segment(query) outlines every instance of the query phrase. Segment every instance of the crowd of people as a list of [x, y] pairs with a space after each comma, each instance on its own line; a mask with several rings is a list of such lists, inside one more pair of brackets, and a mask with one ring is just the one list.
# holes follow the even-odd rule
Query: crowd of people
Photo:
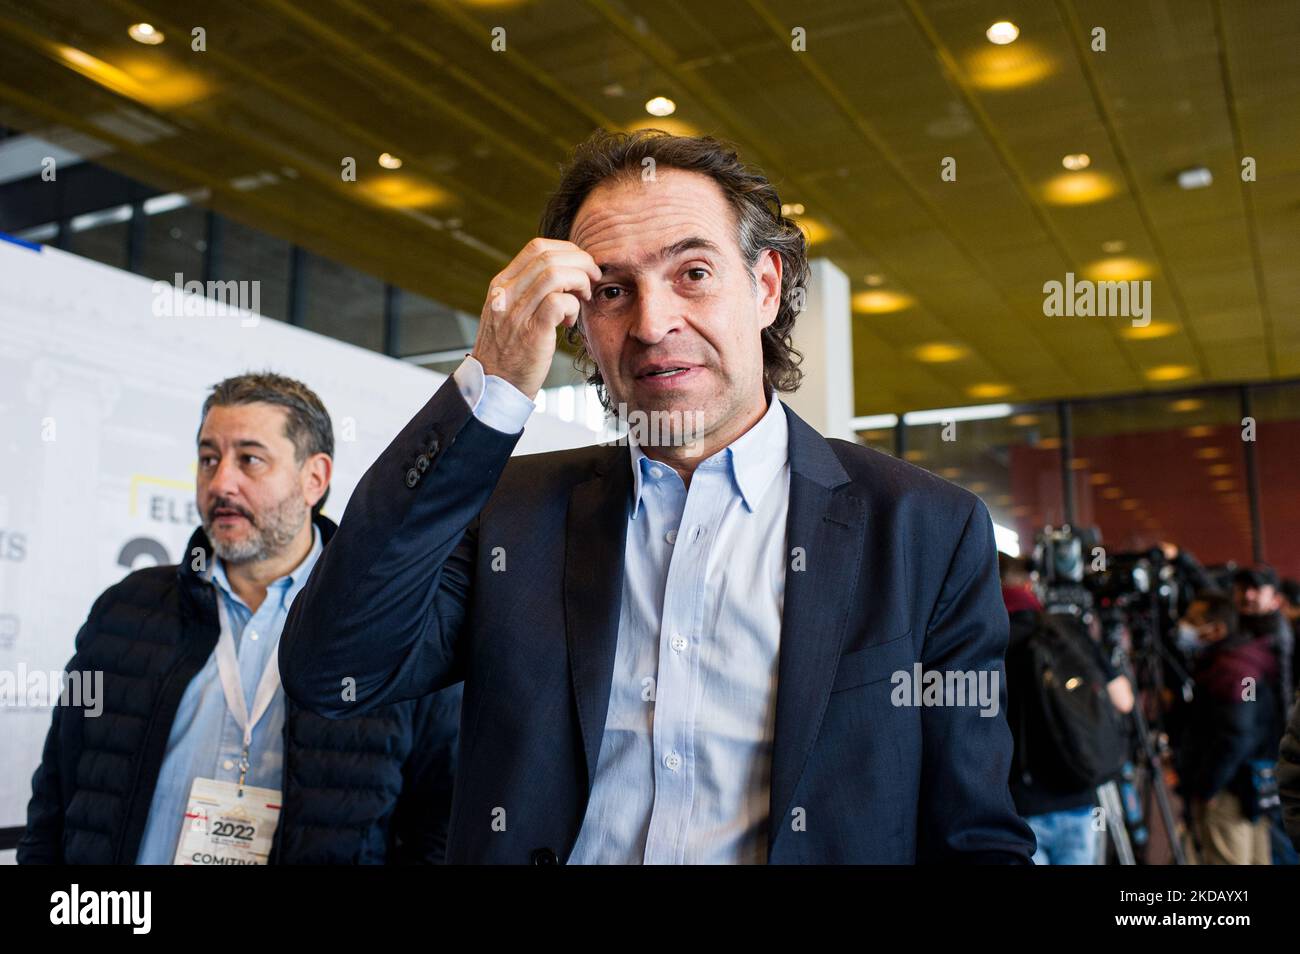
[[[1000, 554], [1001, 588], [1012, 626], [1007, 655], [1008, 719], [1015, 743], [1010, 786], [1017, 808], [1037, 835], [1037, 864], [1100, 864], [1106, 857], [1108, 819], [1099, 803], [1099, 785], [1132, 776], [1132, 765], [1143, 758], [1139, 727], [1149, 725], [1156, 766], [1180, 810], [1172, 834], [1189, 864], [1296, 864], [1300, 832], [1300, 718], [1294, 679], [1294, 628], [1300, 616], [1300, 584], [1265, 565], [1204, 567], [1186, 550], [1164, 544], [1170, 604], [1143, 666], [1133, 667], [1133, 647], [1122, 628], [1118, 639], [1104, 639], [1095, 613], [1046, 613], [1033, 561]], [[1053, 677], [1065, 673], [1076, 683], [1074, 708], [1055, 700]], [[1136, 817], [1154, 812], [1153, 779], [1152, 796]], [[1131, 718], [1139, 705], [1146, 720]]]

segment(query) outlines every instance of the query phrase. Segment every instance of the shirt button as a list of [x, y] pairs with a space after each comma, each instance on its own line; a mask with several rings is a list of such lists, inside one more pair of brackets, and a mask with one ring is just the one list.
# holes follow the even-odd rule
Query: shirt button
[[680, 653], [686, 649], [688, 644], [687, 639], [679, 634], [674, 634], [670, 644], [673, 650]]
[[677, 530], [669, 530], [665, 535], [666, 541], [670, 544], [675, 544], [677, 537]]
[[223, 762], [223, 767], [227, 770], [231, 770], [234, 768], [234, 764], [233, 760], [227, 759]]
[[652, 477], [657, 479], [661, 477], [663, 473], [662, 469], [658, 467], [650, 467], [650, 474]]
[[681, 762], [681, 758], [676, 752], [670, 752], [665, 756], [664, 761], [665, 766], [671, 771], [675, 772], [680, 768]]
[[251, 640], [255, 641], [259, 639], [259, 634], [255, 631], [251, 631], [249, 635]]

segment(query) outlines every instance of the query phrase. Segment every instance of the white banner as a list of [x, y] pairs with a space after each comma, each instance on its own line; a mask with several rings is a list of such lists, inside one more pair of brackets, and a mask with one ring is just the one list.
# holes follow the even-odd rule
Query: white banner
[[[184, 316], [183, 311], [224, 312], [196, 297], [174, 295], [169, 287], [64, 252], [0, 241], [0, 676], [19, 691], [0, 706], [0, 827], [25, 825], [31, 775], [37, 767], [51, 715], [49, 695], [38, 690], [70, 660], [75, 636], [97, 595], [135, 568], [177, 561], [199, 520], [194, 501], [195, 443], [202, 403], [212, 384], [231, 375], [264, 369], [297, 378], [317, 392], [333, 418], [336, 441], [335, 474], [325, 513], [337, 521], [364, 470], [445, 379], [434, 372], [247, 312]], [[537, 413], [516, 450], [518, 454], [594, 443], [599, 437], [580, 424]]]

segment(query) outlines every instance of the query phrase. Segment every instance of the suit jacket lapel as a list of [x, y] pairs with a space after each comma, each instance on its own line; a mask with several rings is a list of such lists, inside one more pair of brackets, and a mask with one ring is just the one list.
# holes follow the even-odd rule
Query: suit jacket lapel
[[573, 690], [585, 756], [588, 792], [593, 782], [606, 721], [614, 664], [622, 597], [627, 510], [632, 484], [627, 448], [616, 445], [598, 460], [589, 479], [575, 486], [570, 493], [566, 526], [564, 578], [565, 627]]
[[850, 480], [828, 442], [786, 406], [789, 424], [791, 480], [787, 524], [787, 563], [779, 656], [776, 713], [770, 796], [769, 854], [778, 834], [790, 824], [794, 792], [827, 705], [860, 572], [866, 517], [860, 499], [835, 490]]

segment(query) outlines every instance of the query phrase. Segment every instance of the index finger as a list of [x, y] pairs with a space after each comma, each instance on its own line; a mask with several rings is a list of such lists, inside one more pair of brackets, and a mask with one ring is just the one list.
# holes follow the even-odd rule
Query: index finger
[[507, 284], [532, 263], [539, 254], [547, 251], [573, 253], [568, 264], [584, 269], [595, 281], [601, 277], [601, 273], [593, 258], [586, 252], [575, 244], [568, 241], [537, 237], [529, 242], [497, 277], [493, 284], [498, 285]]

